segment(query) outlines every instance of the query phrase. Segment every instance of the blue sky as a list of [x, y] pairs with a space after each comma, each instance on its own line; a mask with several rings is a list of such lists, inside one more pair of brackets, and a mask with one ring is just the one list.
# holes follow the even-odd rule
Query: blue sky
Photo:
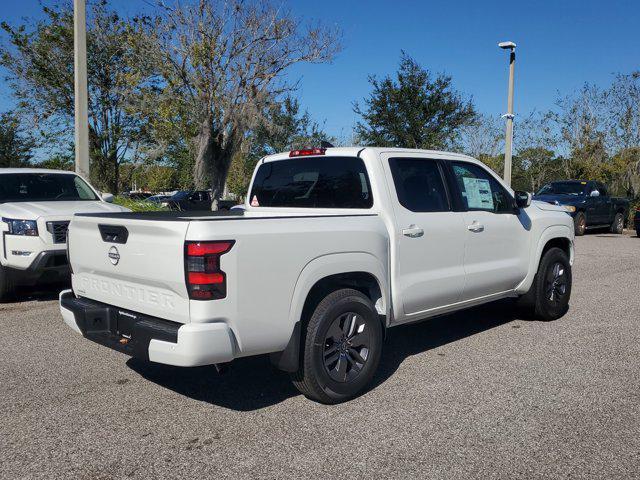
[[[640, 1], [636, 0], [536, 0], [503, 2], [491, 0], [412, 1], [290, 0], [281, 4], [308, 20], [317, 19], [327, 25], [338, 25], [343, 31], [343, 50], [331, 65], [298, 65], [290, 73], [292, 80], [300, 79], [299, 97], [303, 106], [334, 136], [350, 136], [352, 126], [357, 119], [352, 110], [352, 102], [363, 98], [370, 91], [367, 76], [373, 74], [381, 76], [395, 71], [402, 49], [433, 72], [444, 72], [452, 76], [456, 88], [473, 99], [479, 111], [491, 114], [502, 113], [506, 108], [507, 54], [496, 47], [500, 40], [514, 40], [518, 45], [517, 56], [515, 114], [552, 108], [558, 93], [569, 94], [588, 82], [604, 86], [609, 83], [614, 73], [640, 70], [640, 36], [637, 31], [640, 20]], [[13, 23], [23, 17], [36, 16], [39, 11], [38, 0], [1, 0], [0, 19]], [[145, 0], [113, 0], [113, 5], [122, 12], [132, 14], [149, 8]], [[7, 89], [0, 85], [0, 110], [11, 105]]]

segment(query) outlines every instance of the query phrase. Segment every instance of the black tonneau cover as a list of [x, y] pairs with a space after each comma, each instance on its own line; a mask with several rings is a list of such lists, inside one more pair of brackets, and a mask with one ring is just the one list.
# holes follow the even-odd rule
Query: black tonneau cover
[[76, 214], [76, 216], [118, 220], [119, 219], [159, 221], [218, 221], [227, 219], [238, 220], [261, 220], [284, 219], [301, 218], [350, 217], [377, 216], [377, 213], [330, 214], [313, 214], [285, 215], [245, 216], [244, 210], [237, 209], [229, 211], [205, 211], [201, 212], [193, 211], [189, 212], [169, 211], [147, 212], [98, 213], [88, 213]]
[[244, 216], [244, 210], [240, 209], [235, 209], [228, 211], [161, 211], [139, 212], [100, 213], [82, 213], [76, 214], [76, 216], [97, 218], [118, 219], [147, 220], [176, 221], [189, 221], [208, 220], [225, 217], [240, 217]]

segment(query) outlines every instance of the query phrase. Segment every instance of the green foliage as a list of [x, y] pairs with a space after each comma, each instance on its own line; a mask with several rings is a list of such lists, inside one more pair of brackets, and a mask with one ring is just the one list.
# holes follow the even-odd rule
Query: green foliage
[[238, 0], [206, 0], [198, 2], [176, 3], [174, 7], [164, 9], [158, 18], [139, 17], [139, 25], [146, 35], [137, 42], [138, 56], [154, 63], [155, 77], [142, 91], [146, 100], [141, 102], [153, 134], [159, 143], [177, 137], [188, 143], [187, 148], [194, 156], [193, 181], [198, 188], [211, 186], [214, 199], [220, 198], [232, 162], [253, 130], [266, 121], [264, 114], [273, 102], [294, 87], [288, 84], [284, 75], [293, 64], [304, 62], [318, 63], [330, 60], [339, 48], [336, 33], [312, 22], [303, 22], [278, 4], [268, 0], [253, 2]]
[[356, 133], [364, 144], [376, 146], [389, 146], [409, 148], [442, 149], [447, 148], [454, 144], [460, 132], [461, 127], [472, 122], [475, 116], [475, 110], [470, 101], [465, 101], [459, 93], [453, 89], [451, 77], [440, 73], [434, 78], [430, 72], [419, 65], [410, 57], [403, 52], [395, 80], [389, 76], [380, 80], [374, 77], [369, 78], [373, 91], [362, 107], [354, 103], [354, 111], [364, 119], [356, 125]]
[[53, 155], [47, 159], [39, 163], [38, 167], [49, 169], [59, 170], [74, 171], [75, 169], [75, 157], [71, 154], [64, 154], [58, 153]]
[[139, 185], [146, 190], [154, 192], [161, 191], [166, 191], [170, 190], [176, 186], [175, 170], [169, 167], [159, 166], [151, 166], [145, 169], [144, 176], [141, 176]]
[[129, 209], [135, 212], [165, 211], [169, 208], [163, 207], [157, 203], [142, 201], [133, 200], [127, 197], [121, 196], [116, 196], [114, 199], [114, 203]]
[[[92, 4], [87, 27], [87, 62], [89, 97], [89, 133], [92, 182], [100, 189], [118, 191], [119, 165], [126, 161], [129, 154], [145, 140], [142, 122], [129, 99], [145, 79], [144, 63], [132, 57], [131, 45], [136, 32], [130, 22], [107, 8], [105, 0]], [[50, 148], [55, 144], [65, 147], [72, 141], [74, 106], [73, 57], [73, 12], [70, 3], [61, 7], [43, 7], [42, 19], [35, 22], [13, 26], [4, 22], [0, 25], [8, 37], [6, 44], [0, 48], [0, 65], [7, 71], [7, 80], [18, 102], [20, 112], [38, 126], [42, 145]]]
[[249, 147], [247, 152], [238, 152], [234, 157], [230, 169], [227, 181], [227, 190], [238, 198], [242, 198], [246, 195], [253, 171], [257, 162], [266, 155], [289, 150], [306, 146], [319, 146], [322, 141], [334, 142], [311, 117], [308, 112], [301, 112], [299, 102], [290, 96], [286, 96], [282, 101], [270, 105], [264, 115], [265, 119], [249, 136], [245, 142]]
[[21, 167], [28, 166], [32, 157], [33, 141], [25, 132], [20, 122], [20, 118], [14, 112], [5, 112], [0, 115], [0, 167], [4, 168], [11, 167]]

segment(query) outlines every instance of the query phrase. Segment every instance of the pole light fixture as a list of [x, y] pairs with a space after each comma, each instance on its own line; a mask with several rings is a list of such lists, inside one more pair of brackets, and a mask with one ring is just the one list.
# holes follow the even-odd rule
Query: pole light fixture
[[510, 51], [509, 60], [509, 75], [508, 92], [507, 113], [502, 117], [506, 119], [505, 151], [504, 180], [511, 187], [512, 167], [512, 154], [513, 132], [513, 123], [514, 117], [513, 106], [514, 88], [515, 54], [516, 44], [510, 40], [497, 44], [502, 49]]
[[514, 42], [510, 41], [505, 41], [507, 42], [501, 42], [497, 45], [501, 48], [504, 49], [514, 49], [516, 48], [516, 44]]

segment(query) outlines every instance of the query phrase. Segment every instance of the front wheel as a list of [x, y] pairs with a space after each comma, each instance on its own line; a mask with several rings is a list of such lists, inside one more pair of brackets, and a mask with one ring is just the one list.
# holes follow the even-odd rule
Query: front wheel
[[370, 383], [377, 369], [382, 349], [382, 327], [376, 311], [369, 298], [357, 290], [349, 289], [341, 289], [328, 294], [317, 306], [307, 325], [304, 341], [303, 357], [299, 370], [292, 376], [292, 380], [297, 389], [310, 399], [329, 404], [339, 403], [354, 397]]
[[614, 220], [610, 227], [610, 229], [611, 233], [618, 234], [622, 234], [624, 230], [624, 218], [622, 213], [617, 213], [614, 218]]
[[539, 267], [530, 290], [523, 298], [522, 304], [529, 306], [535, 318], [546, 321], [558, 319], [567, 312], [572, 288], [572, 271], [568, 256], [562, 249], [555, 247], [545, 252], [540, 261]]
[[586, 221], [586, 216], [584, 212], [578, 212], [574, 218], [574, 228], [576, 236], [581, 236], [585, 235], [587, 222]]

